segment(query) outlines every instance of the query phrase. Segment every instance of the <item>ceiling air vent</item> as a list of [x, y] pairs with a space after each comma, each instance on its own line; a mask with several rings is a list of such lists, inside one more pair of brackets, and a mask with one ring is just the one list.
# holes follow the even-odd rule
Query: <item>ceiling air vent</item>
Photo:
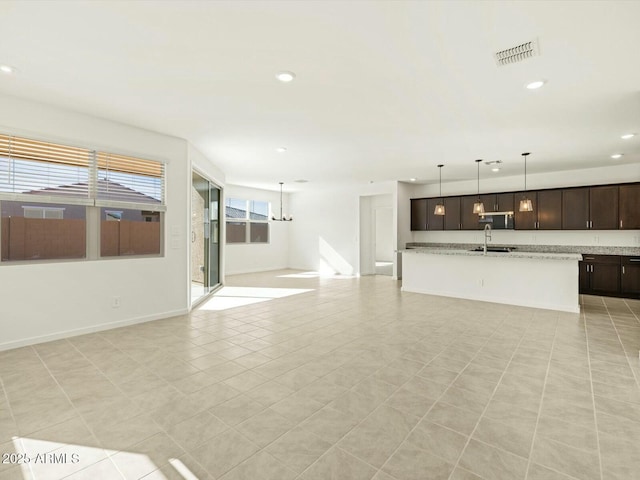
[[494, 57], [498, 66], [502, 66], [519, 62], [535, 56], [539, 56], [539, 48], [537, 39], [515, 46], [511, 48], [499, 51], [494, 54]]

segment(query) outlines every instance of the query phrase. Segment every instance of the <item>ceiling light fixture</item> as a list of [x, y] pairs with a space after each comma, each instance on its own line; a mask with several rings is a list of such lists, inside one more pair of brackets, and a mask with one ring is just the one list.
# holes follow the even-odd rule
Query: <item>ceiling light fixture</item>
[[477, 196], [478, 194], [477, 202], [474, 203], [473, 208], [473, 213], [476, 214], [484, 214], [485, 212], [484, 206], [480, 199], [479, 188], [479, 184], [480, 172], [479, 167], [480, 169], [480, 162], [482, 162], [482, 159], [478, 159], [474, 161], [477, 163]]
[[522, 155], [524, 158], [524, 192], [519, 204], [519, 212], [532, 212], [533, 210], [531, 199], [526, 195], [527, 189], [526, 177], [527, 175], [527, 158], [530, 152], [522, 153]]
[[491, 171], [495, 172], [499, 172], [500, 170], [501, 169], [496, 167], [491, 169], [493, 170]]
[[542, 80], [537, 80], [526, 84], [526, 88], [530, 90], [533, 90], [538, 89], [545, 85], [546, 81]]
[[287, 217], [283, 215], [283, 182], [279, 182], [280, 186], [280, 216], [281, 217], [277, 218], [274, 216], [272, 216], [272, 221], [291, 221], [293, 220], [292, 216]]
[[624, 155], [620, 153], [615, 154], [611, 155], [611, 158], [614, 159], [618, 159], [622, 157]]
[[276, 74], [276, 78], [280, 81], [286, 83], [288, 83], [294, 80], [296, 76], [293, 72], [287, 71], [281, 71]]
[[445, 214], [445, 208], [442, 196], [442, 170], [443, 164], [439, 164], [438, 166], [439, 170], [439, 184], [440, 198], [438, 203], [435, 207], [434, 211], [434, 215], [440, 216], [444, 216]]
[[637, 134], [633, 133], [628, 133], [630, 134], [625, 134], [620, 137], [623, 139], [630, 139], [632, 138]]
[[287, 151], [287, 148], [285, 147], [279, 147], [275, 150], [279, 153], [283, 153]]
[[3, 65], [5, 64], [1, 65], [0, 66], [0, 71], [3, 73], [7, 74], [11, 74], [15, 73], [16, 69], [14, 67], [7, 65]]
[[410, 178], [409, 180], [410, 182], [414, 182], [418, 179], [414, 178]]

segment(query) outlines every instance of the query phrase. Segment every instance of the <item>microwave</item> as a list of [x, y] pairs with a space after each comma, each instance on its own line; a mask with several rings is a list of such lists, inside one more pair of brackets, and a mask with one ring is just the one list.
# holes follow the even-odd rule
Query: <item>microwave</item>
[[486, 213], [479, 215], [479, 225], [484, 228], [485, 225], [490, 224], [492, 229], [514, 229], [514, 212], [486, 212]]

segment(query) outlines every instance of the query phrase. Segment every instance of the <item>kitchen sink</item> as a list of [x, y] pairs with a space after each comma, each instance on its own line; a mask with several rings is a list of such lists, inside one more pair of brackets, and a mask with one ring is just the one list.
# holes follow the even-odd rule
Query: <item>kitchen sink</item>
[[[516, 247], [487, 247], [487, 252], [509, 253], [510, 252], [516, 249], [514, 248]], [[480, 246], [473, 249], [469, 251], [478, 252], [484, 252], [484, 247]]]

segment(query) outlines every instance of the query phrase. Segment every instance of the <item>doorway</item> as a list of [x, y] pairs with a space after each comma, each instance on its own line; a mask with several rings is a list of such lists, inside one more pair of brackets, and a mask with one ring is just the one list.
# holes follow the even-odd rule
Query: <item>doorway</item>
[[384, 275], [393, 276], [393, 258], [394, 254], [393, 241], [393, 211], [392, 207], [387, 207], [379, 206], [375, 207], [374, 226], [375, 236], [374, 234], [375, 256], [375, 273], [378, 275]]
[[221, 189], [216, 185], [201, 175], [193, 171], [192, 176], [191, 203], [191, 300], [192, 306], [207, 295], [220, 285], [220, 247]]

